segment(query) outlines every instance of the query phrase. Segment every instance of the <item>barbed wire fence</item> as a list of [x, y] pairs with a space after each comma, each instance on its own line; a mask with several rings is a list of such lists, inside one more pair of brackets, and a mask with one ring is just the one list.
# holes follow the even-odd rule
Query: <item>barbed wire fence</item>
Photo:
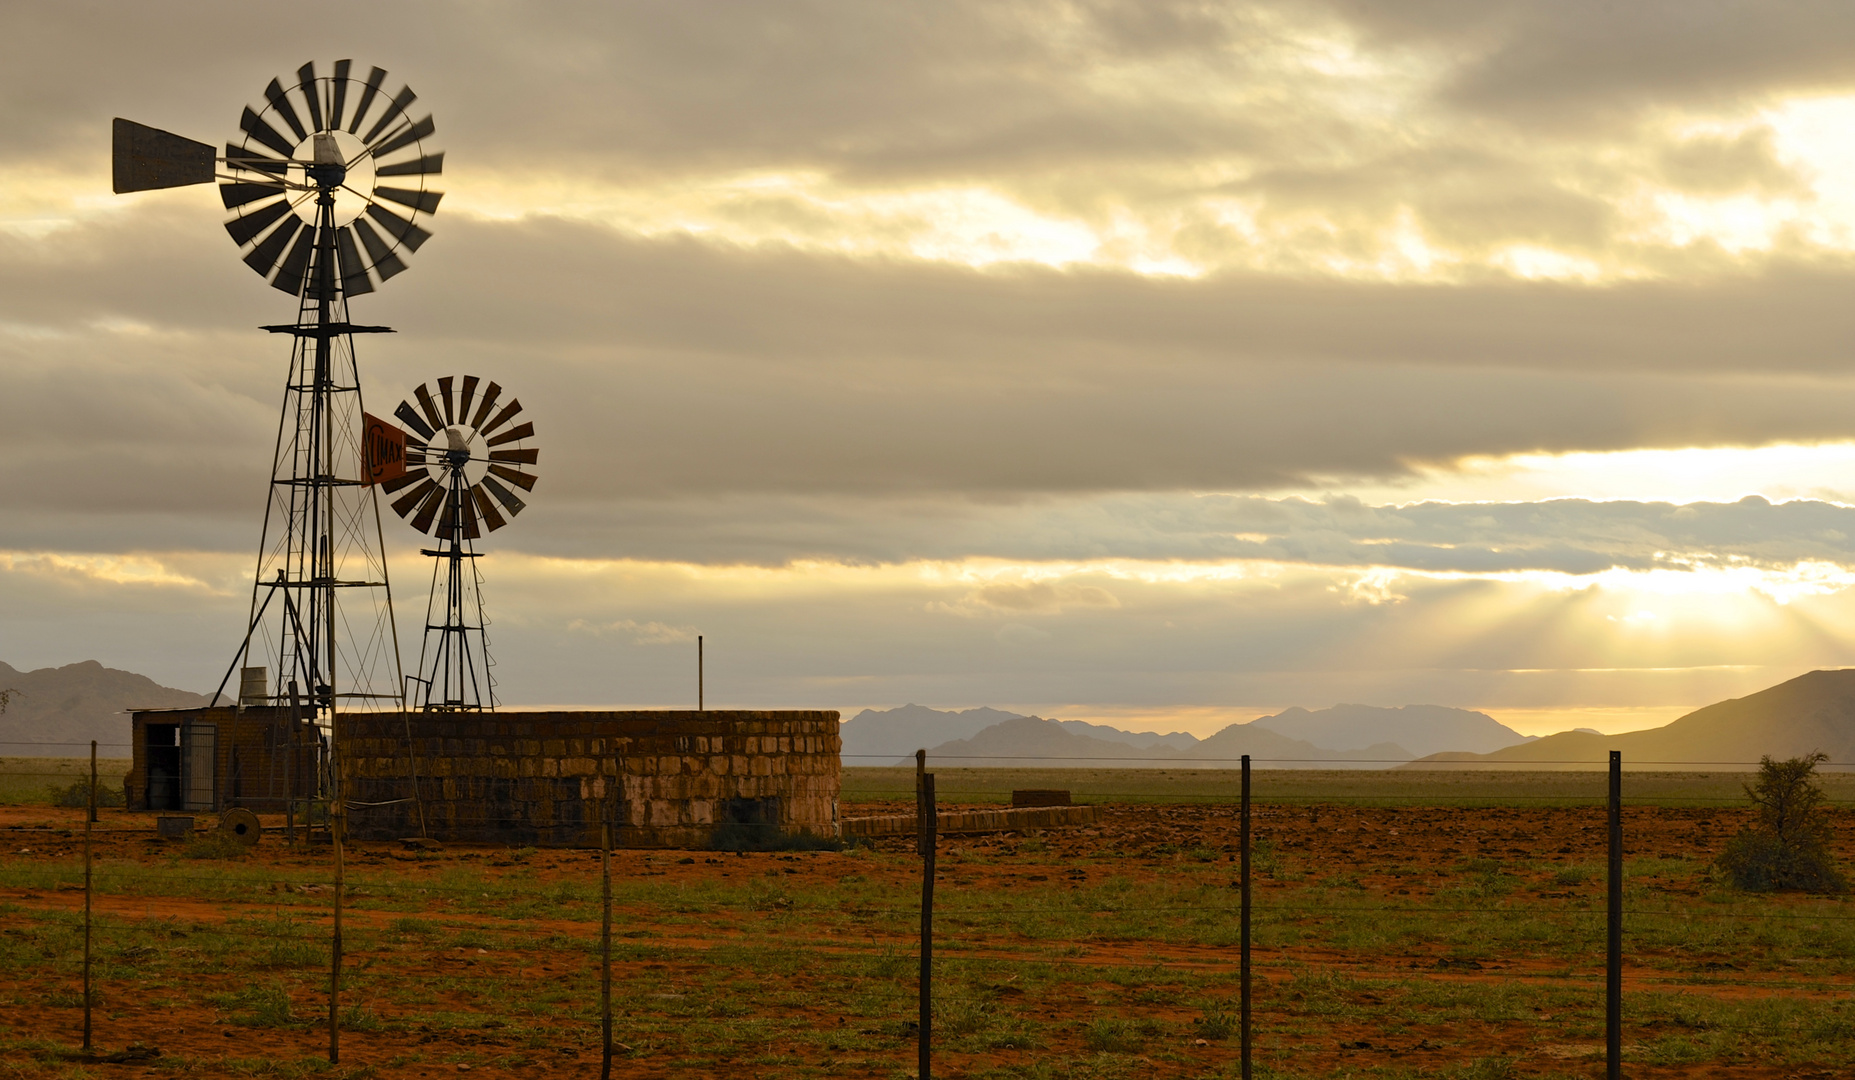
[[[37, 996], [47, 1022], [81, 1007], [78, 1053], [92, 1060], [133, 1061], [151, 1051], [141, 1040], [107, 1053], [96, 1046], [145, 1031], [96, 1008], [167, 982], [148, 961], [177, 950], [220, 958], [207, 997], [228, 1015], [266, 1026], [326, 1027], [330, 1062], [339, 1061], [341, 1033], [382, 1031], [380, 981], [503, 973], [529, 955], [551, 956], [577, 973], [531, 1010], [530, 1034], [600, 1055], [601, 1077], [610, 1078], [614, 1058], [651, 1045], [617, 1027], [612, 966], [668, 957], [691, 963], [706, 950], [737, 945], [711, 921], [683, 941], [623, 935], [675, 930], [679, 920], [655, 915], [776, 916], [791, 932], [756, 936], [825, 966], [839, 959], [879, 960], [897, 1005], [906, 966], [915, 968], [913, 1004], [890, 1019], [915, 1041], [918, 1076], [931, 1076], [936, 1040], [935, 972], [1014, 964], [1061, 964], [1077, 970], [1130, 963], [1034, 954], [1049, 939], [1038, 919], [1086, 917], [1149, 925], [1147, 935], [1116, 925], [1146, 947], [1135, 967], [1197, 975], [1216, 970], [1234, 976], [1239, 1075], [1251, 1077], [1260, 1047], [1273, 1063], [1330, 1050], [1270, 1035], [1289, 1026], [1269, 979], [1256, 999], [1254, 928], [1342, 919], [1520, 916], [1552, 925], [1565, 941], [1588, 941], [1603, 975], [1525, 970], [1500, 977], [1602, 999], [1606, 1073], [1619, 1076], [1623, 1052], [1623, 973], [1630, 928], [1659, 935], [1662, 922], [1710, 922], [1730, 926], [1855, 920], [1843, 908], [1794, 912], [1667, 911], [1625, 905], [1625, 763], [1611, 755], [1604, 790], [1584, 799], [1488, 790], [1451, 796], [1349, 792], [1346, 783], [1289, 796], [1267, 790], [1286, 761], [1238, 758], [1239, 792], [1194, 797], [1142, 789], [1084, 795], [1107, 808], [1190, 801], [1234, 812], [1239, 821], [1235, 901], [1154, 903], [1137, 888], [1115, 897], [1056, 902], [1046, 893], [997, 890], [974, 895], [939, 876], [942, 800], [985, 802], [1001, 795], [995, 787], [937, 787], [929, 764], [957, 765], [982, 759], [948, 757], [917, 761], [915, 789], [859, 789], [866, 799], [915, 804], [916, 834], [888, 844], [896, 852], [911, 840], [921, 864], [920, 897], [912, 904], [892, 889], [887, 902], [858, 901], [850, 913], [867, 940], [824, 939], [817, 925], [846, 917], [845, 905], [826, 896], [807, 902], [740, 889], [677, 901], [691, 910], [668, 913], [645, 881], [615, 882], [610, 826], [601, 830], [602, 845], [556, 884], [447, 877], [409, 882], [378, 871], [384, 843], [366, 846], [367, 869], [344, 877], [328, 865], [330, 816], [282, 849], [303, 856], [262, 868], [200, 860], [197, 871], [172, 857], [175, 843], [223, 849], [236, 842], [211, 829], [164, 842], [150, 813], [121, 810], [122, 743], [86, 745], [90, 757], [27, 756], [77, 746], [0, 744], [0, 799], [14, 812], [1, 823], [0, 881], [12, 912], [38, 915], [29, 933], [0, 913], [18, 968], [67, 974], [44, 981], [21, 979], [17, 993]], [[1534, 801], [1605, 812], [1604, 843], [1573, 854], [1605, 860], [1605, 905], [1600, 913], [1568, 895], [1521, 902], [1495, 894], [1482, 904], [1274, 902], [1257, 885], [1253, 828], [1262, 821], [1278, 836], [1298, 805], [1345, 804], [1349, 799], [1408, 806], [1513, 805]], [[1570, 1030], [1585, 1024], [1578, 1014], [1508, 1018], [1507, 1023]], [[457, 1047], [458, 1029], [433, 1009], [421, 1037]], [[1234, 943], [1202, 947], [1167, 920], [1221, 928], [1212, 941]], [[122, 855], [135, 843], [168, 857], [160, 868]], [[1684, 806], [1744, 805], [1743, 797], [1687, 796]], [[71, 857], [26, 859], [35, 843]], [[1043, 757], [1052, 769], [1099, 762]], [[256, 985], [238, 971], [269, 971], [272, 981]], [[1278, 969], [1285, 950], [1279, 940], [1265, 950]], [[1706, 766], [1750, 770], [1756, 762], [1708, 762]], [[402, 1027], [422, 1022], [413, 1009], [393, 1018]], [[216, 918], [201, 917], [199, 903], [221, 904]], [[630, 930], [613, 931], [615, 903]], [[310, 976], [319, 969], [328, 977], [319, 995]], [[936, 954], [936, 932], [955, 934]], [[1461, 976], [1446, 963], [1435, 977]], [[395, 852], [417, 862], [430, 853]]]

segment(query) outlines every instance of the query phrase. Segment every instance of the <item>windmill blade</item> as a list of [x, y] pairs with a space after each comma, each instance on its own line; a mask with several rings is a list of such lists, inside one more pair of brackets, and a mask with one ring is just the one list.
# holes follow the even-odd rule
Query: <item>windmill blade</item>
[[259, 142], [268, 147], [285, 158], [293, 157], [295, 145], [286, 139], [247, 106], [244, 110], [240, 122], [240, 129]]
[[493, 380], [489, 385], [475, 415], [470, 424], [472, 428], [481, 431], [484, 418], [490, 411], [498, 399], [502, 388]]
[[321, 105], [321, 97], [314, 70], [314, 62], [310, 61], [298, 69], [299, 86], [306, 102], [313, 131], [320, 132], [325, 130]]
[[352, 62], [348, 59], [335, 61], [332, 85], [332, 99], [328, 130], [335, 131], [340, 130], [349, 79], [349, 73]]
[[245, 263], [259, 274], [268, 278], [288, 244], [303, 226], [301, 220], [292, 215], [285, 218], [284, 222], [245, 256]]
[[375, 158], [384, 157], [408, 145], [433, 135], [435, 131], [433, 116], [429, 115], [380, 145], [372, 148], [370, 152]]
[[507, 508], [511, 517], [515, 516], [525, 507], [525, 503], [517, 496], [490, 476], [485, 476], [481, 482], [484, 487], [490, 491], [503, 506]]
[[401, 218], [377, 203], [369, 203], [366, 213], [377, 222], [388, 234], [396, 237], [411, 251], [416, 252], [431, 235], [428, 231], [406, 219]]
[[511, 462], [525, 464], [536, 464], [538, 456], [538, 447], [525, 449], [492, 451], [489, 455], [489, 459], [494, 462]]
[[375, 177], [417, 175], [434, 175], [442, 173], [444, 151], [410, 161], [378, 166], [375, 171]]
[[298, 235], [288, 254], [279, 265], [277, 275], [271, 282], [272, 287], [295, 296], [301, 296], [312, 253], [316, 249], [317, 229], [305, 228]]
[[487, 436], [496, 429], [520, 412], [522, 407], [519, 399], [514, 399], [494, 417], [489, 424], [478, 428], [480, 434]]
[[475, 376], [465, 376], [462, 381], [461, 394], [458, 410], [458, 418], [462, 419], [468, 417], [475, 390], [481, 379]]
[[453, 402], [451, 390], [454, 380], [453, 376], [445, 376], [438, 379], [438, 383], [445, 420], [445, 426], [449, 428], [454, 422]]
[[479, 514], [491, 532], [503, 527], [506, 522], [484, 489], [481, 482], [470, 490], [474, 500]]
[[237, 182], [222, 184], [219, 190], [226, 209], [234, 209], [240, 206], [284, 193], [286, 189], [281, 183], [257, 183]]
[[336, 232], [336, 244], [341, 292], [346, 296], [362, 295], [374, 291], [374, 287], [366, 271], [365, 265], [360, 256], [352, 231], [349, 227], [341, 227]]
[[[381, 489], [390, 494], [423, 480], [429, 480], [428, 474], [422, 469], [409, 469], [405, 473], [390, 480], [384, 481], [379, 485]], [[408, 465], [413, 463], [408, 455]]]
[[373, 191], [374, 196], [390, 200], [428, 214], [434, 214], [444, 193], [421, 191], [391, 187], [376, 187]]
[[248, 147], [241, 147], [228, 142], [225, 147], [226, 153], [226, 163], [229, 170], [245, 170], [261, 172], [279, 176], [286, 176], [289, 165], [287, 161], [271, 158]]
[[413, 527], [421, 532], [430, 532], [435, 517], [446, 501], [447, 489], [443, 486], [435, 484], [433, 489], [411, 520]]
[[213, 146], [120, 118], [114, 118], [112, 126], [112, 156], [113, 190], [118, 193], [186, 186], [211, 182], [214, 178]]
[[247, 212], [225, 223], [225, 228], [237, 244], [242, 247], [250, 242], [290, 210], [289, 199], [280, 198], [274, 202]]
[[435, 432], [433, 428], [427, 425], [409, 403], [403, 400], [393, 414], [410, 428], [419, 433], [423, 438], [428, 440], [435, 437]]
[[379, 92], [382, 83], [387, 73], [383, 68], [373, 67], [366, 83], [347, 131], [351, 134], [355, 133]]
[[408, 448], [406, 458], [408, 464], [426, 465], [431, 462], [426, 453], [429, 448], [429, 444], [408, 435], [407, 442]]
[[398, 516], [405, 518], [424, 500], [434, 491], [442, 491], [438, 484], [427, 475], [422, 478], [423, 482], [413, 490], [393, 501], [391, 507]]
[[308, 134], [288, 99], [279, 79], [273, 78], [265, 91], [265, 95], [279, 115], [296, 135], [299, 142], [307, 138]]
[[488, 469], [489, 473], [515, 484], [526, 491], [532, 491], [537, 478], [533, 476], [501, 464], [491, 464]]
[[385, 110], [381, 118], [362, 140], [364, 144], [372, 145], [384, 130], [395, 118], [404, 116], [406, 108], [416, 100], [416, 95], [407, 84]]
[[406, 269], [404, 262], [398, 258], [392, 249], [364, 219], [356, 218], [351, 225], [367, 252], [374, 271], [383, 283]]
[[533, 424], [529, 422], [524, 423], [487, 441], [487, 446], [494, 447], [535, 435]]
[[431, 396], [425, 385], [421, 384], [414, 392], [425, 417], [434, 431], [447, 426], [439, 420], [439, 415]]

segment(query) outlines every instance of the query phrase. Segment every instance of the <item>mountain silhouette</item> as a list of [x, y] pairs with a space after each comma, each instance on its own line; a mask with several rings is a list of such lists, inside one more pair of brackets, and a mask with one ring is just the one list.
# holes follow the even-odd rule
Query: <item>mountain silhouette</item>
[[843, 762], [847, 765], [884, 765], [892, 758], [913, 754], [916, 749], [933, 746], [951, 740], [965, 739], [1002, 721], [1018, 718], [1019, 714], [983, 707], [957, 712], [936, 710], [912, 703], [896, 708], [882, 711], [866, 709], [840, 726]]
[[0, 756], [88, 756], [90, 739], [99, 741], [99, 757], [128, 758], [131, 723], [127, 710], [138, 708], [191, 707], [207, 705], [208, 696], [162, 686], [143, 675], [110, 668], [93, 660], [24, 672], [0, 661], [0, 689], [18, 689], [6, 712], [0, 715]]
[[1431, 705], [1407, 705], [1396, 709], [1343, 703], [1327, 709], [1312, 711], [1297, 707], [1252, 721], [1249, 726], [1267, 729], [1320, 746], [1338, 750], [1363, 749], [1381, 743], [1395, 743], [1415, 758], [1446, 751], [1485, 753], [1528, 742], [1529, 738], [1477, 711]]
[[1784, 760], [1820, 750], [1830, 755], [1825, 770], [1848, 770], [1855, 764], [1855, 669], [1817, 670], [1742, 698], [1731, 699], [1701, 708], [1659, 728], [1608, 736], [1582, 732], [1566, 732], [1485, 754], [1438, 753], [1408, 764], [1404, 768], [1483, 768], [1491, 764], [1524, 763], [1538, 769], [1575, 769], [1605, 766], [1609, 750], [1622, 751], [1624, 768], [1705, 767], [1723, 769], [1754, 769], [1762, 755]]

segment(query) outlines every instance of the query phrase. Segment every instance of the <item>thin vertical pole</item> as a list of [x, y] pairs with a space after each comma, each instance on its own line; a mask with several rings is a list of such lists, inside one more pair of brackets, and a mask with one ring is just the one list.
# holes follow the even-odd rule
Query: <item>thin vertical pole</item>
[[704, 651], [704, 639], [702, 635], [698, 635], [698, 711], [705, 711], [705, 674]]
[[[923, 772], [920, 776], [919, 821], [919, 844], [923, 865], [920, 943], [918, 1072], [919, 1080], [930, 1080], [931, 1073], [932, 969], [932, 913], [934, 882], [936, 870], [937, 818], [934, 774]], [[918, 752], [917, 763], [925, 763], [925, 750]]]
[[97, 818], [97, 740], [91, 741], [89, 793], [84, 842], [85, 880], [83, 987], [84, 1008], [83, 1049], [88, 1052], [92, 1047], [92, 827]]
[[611, 858], [612, 832], [609, 820], [602, 824], [602, 921], [601, 944], [602, 970], [601, 981], [602, 1041], [602, 1057], [601, 1080], [610, 1080], [612, 1056], [611, 963]]
[[1242, 1080], [1251, 1080], [1252, 1073], [1251, 922], [1251, 757], [1246, 754], [1241, 759], [1240, 860], [1240, 1053]]
[[1622, 939], [1623, 897], [1623, 872], [1621, 806], [1621, 751], [1611, 751], [1609, 755], [1608, 826], [1608, 917], [1606, 1002], [1606, 1047], [1608, 1080], [1621, 1080]]
[[299, 736], [300, 713], [298, 683], [293, 679], [288, 681], [288, 688], [290, 703], [288, 719], [288, 734], [285, 767], [286, 843], [293, 847], [295, 843], [294, 813], [295, 778], [300, 741]]
[[[343, 955], [343, 902], [345, 859], [344, 845], [346, 820], [345, 755], [341, 740], [341, 724], [336, 695], [337, 655], [335, 644], [335, 613], [331, 586], [327, 617], [328, 694], [329, 698], [332, 803], [331, 808], [332, 845], [334, 853], [334, 897], [329, 1004], [329, 1062], [339, 1064], [339, 1016], [340, 984]], [[332, 548], [327, 550], [329, 573], [333, 577]]]

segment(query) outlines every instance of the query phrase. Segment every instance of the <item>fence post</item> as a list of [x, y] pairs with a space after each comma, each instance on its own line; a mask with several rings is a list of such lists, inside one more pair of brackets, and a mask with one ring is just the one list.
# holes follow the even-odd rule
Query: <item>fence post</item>
[[288, 682], [289, 705], [288, 738], [286, 742], [285, 779], [286, 844], [293, 847], [296, 841], [294, 823], [294, 801], [296, 782], [297, 757], [299, 753], [299, 692], [297, 682], [293, 679]]
[[[920, 943], [918, 1073], [920, 1080], [931, 1080], [932, 969], [932, 911], [934, 882], [936, 870], [937, 816], [934, 774], [922, 772], [919, 776], [920, 794], [918, 801], [919, 844], [923, 869]], [[924, 764], [926, 751], [919, 751], [917, 764]]]
[[602, 969], [601, 984], [602, 1038], [602, 1057], [601, 1080], [610, 1080], [612, 1056], [611, 967], [611, 860], [612, 830], [609, 820], [602, 824], [602, 922], [601, 945]]
[[93, 823], [97, 820], [97, 741], [92, 740], [90, 754], [90, 777], [84, 841], [84, 856], [85, 864], [84, 891], [85, 897], [84, 922], [83, 996], [84, 1000], [83, 1047], [86, 1052], [92, 1049], [92, 836]]
[[339, 1015], [340, 985], [343, 951], [342, 915], [343, 911], [344, 869], [345, 796], [340, 775], [343, 762], [338, 756], [334, 763], [334, 796], [330, 810], [330, 826], [334, 856], [334, 898], [330, 981], [329, 986], [329, 1060], [331, 1064], [339, 1064]]
[[1623, 872], [1621, 806], [1621, 751], [1610, 751], [1609, 756], [1608, 814], [1608, 885], [1606, 1017], [1607, 1080], [1621, 1080], [1622, 923], [1623, 919]]
[[1252, 1048], [1251, 1025], [1252, 1008], [1251, 985], [1251, 758], [1246, 754], [1241, 757], [1240, 860], [1240, 1056], [1242, 1080], [1252, 1080]]

